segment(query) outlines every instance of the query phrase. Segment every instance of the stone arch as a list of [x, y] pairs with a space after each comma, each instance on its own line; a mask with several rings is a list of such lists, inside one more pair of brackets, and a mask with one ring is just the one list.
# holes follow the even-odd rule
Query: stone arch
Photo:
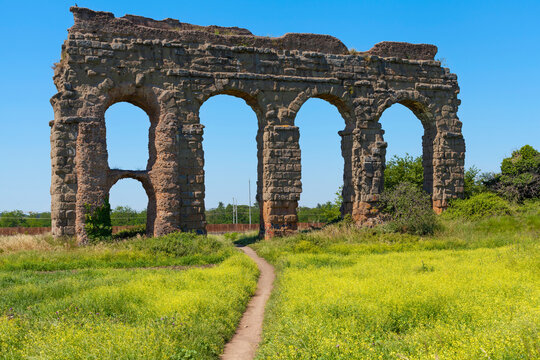
[[376, 107], [375, 118], [378, 122], [384, 111], [393, 105], [398, 103], [406, 107], [414, 113], [417, 118], [421, 121], [424, 127], [435, 125], [434, 106], [432, 101], [428, 98], [416, 91], [399, 91], [392, 93], [378, 100]]
[[264, 113], [260, 104], [258, 97], [258, 91], [253, 94], [247, 91], [241, 90], [235, 87], [229, 86], [225, 87], [221, 87], [220, 89], [212, 89], [208, 91], [203, 91], [202, 96], [196, 98], [197, 102], [197, 119], [200, 124], [199, 111], [202, 105], [208, 100], [213, 97], [220, 95], [227, 95], [239, 98], [245, 101], [246, 103], [255, 113], [259, 122], [262, 123], [264, 117]]
[[146, 169], [150, 170], [155, 162], [157, 153], [155, 143], [156, 131], [162, 111], [158, 98], [152, 89], [145, 87], [139, 87], [132, 85], [125, 85], [113, 87], [103, 94], [101, 104], [96, 107], [96, 114], [98, 118], [102, 120], [106, 134], [105, 119], [105, 114], [108, 109], [115, 104], [123, 102], [129, 103], [143, 110], [148, 116], [150, 124], [148, 135], [148, 160]]
[[309, 89], [298, 94], [294, 100], [288, 107], [289, 113], [292, 118], [293, 122], [302, 106], [311, 98], [316, 98], [324, 100], [337, 108], [337, 109], [344, 121], [344, 130], [337, 132], [341, 137], [341, 153], [344, 160], [342, 197], [343, 201], [341, 209], [342, 216], [352, 213], [352, 205], [354, 198], [353, 175], [353, 163], [352, 159], [353, 155], [353, 141], [352, 132], [355, 127], [356, 121], [352, 102], [349, 92], [342, 89], [341, 91], [336, 87], [331, 87], [327, 90]]
[[[423, 187], [426, 192], [433, 195], [433, 160], [434, 156], [433, 151], [433, 144], [437, 135], [437, 129], [433, 102], [428, 98], [416, 91], [398, 91], [387, 97], [383, 98], [379, 101], [375, 115], [375, 119], [378, 123], [382, 115], [387, 109], [396, 104], [401, 104], [410, 110], [420, 121], [424, 129], [424, 134], [422, 137], [422, 162], [424, 170], [424, 183]], [[381, 160], [383, 161], [383, 169], [386, 165], [386, 145], [383, 149], [384, 153]], [[381, 138], [384, 139], [384, 128], [381, 132]], [[383, 177], [383, 185], [384, 183], [384, 175]]]
[[338, 91], [336, 87], [331, 87], [327, 90], [320, 90], [316, 88], [309, 88], [304, 91], [300, 92], [288, 107], [289, 115], [293, 121], [298, 112], [305, 102], [306, 102], [311, 98], [318, 98], [326, 101], [337, 108], [345, 122], [346, 128], [354, 128], [355, 119], [352, 101], [347, 91]]
[[[196, 117], [197, 123], [204, 127], [201, 123], [201, 121], [199, 113], [201, 108], [210, 98], [221, 95], [229, 95], [244, 100], [247, 105], [251, 108], [257, 117], [258, 127], [256, 136], [257, 150], [257, 168], [256, 191], [255, 198], [260, 204], [262, 199], [263, 185], [263, 171], [264, 167], [263, 158], [263, 137], [266, 118], [258, 97], [258, 91], [251, 93], [232, 86], [218, 86], [218, 90], [214, 87], [208, 91], [203, 91], [203, 95], [197, 98]], [[262, 206], [260, 206], [259, 212], [260, 224], [264, 224]], [[206, 170], [203, 171], [203, 176], [207, 176], [205, 174]], [[204, 153], [202, 155], [204, 159]]]
[[146, 193], [148, 200], [147, 208], [146, 231], [147, 236], [154, 236], [154, 226], [156, 218], [156, 196], [154, 188], [150, 179], [146, 171], [137, 171], [115, 170], [109, 170], [107, 178], [106, 194], [110, 194], [111, 188], [119, 181], [127, 178], [139, 181]]

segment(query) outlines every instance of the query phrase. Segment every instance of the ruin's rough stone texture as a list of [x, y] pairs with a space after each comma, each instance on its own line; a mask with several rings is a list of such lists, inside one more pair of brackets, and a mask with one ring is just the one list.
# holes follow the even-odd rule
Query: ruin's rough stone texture
[[[84, 203], [99, 205], [117, 180], [128, 177], [141, 181], [148, 195], [148, 233], [158, 235], [177, 230], [205, 232], [203, 127], [200, 123], [199, 108], [209, 97], [219, 94], [227, 94], [243, 98], [259, 118], [257, 199], [261, 205], [261, 231], [268, 236], [285, 234], [296, 230], [296, 210], [301, 191], [301, 176], [299, 130], [294, 124], [295, 117], [303, 103], [312, 97], [324, 99], [337, 107], [345, 122], [342, 138], [342, 152], [345, 162], [342, 214], [350, 214], [358, 224], [371, 224], [378, 220], [374, 206], [382, 189], [386, 147], [379, 119], [382, 113], [394, 103], [400, 103], [412, 110], [424, 126], [423, 146], [424, 188], [432, 194], [434, 210], [441, 212], [447, 205], [447, 200], [462, 195], [465, 146], [457, 113], [459, 102], [457, 77], [433, 59], [437, 50], [435, 46], [382, 42], [369, 51], [351, 55], [343, 43], [330, 35], [290, 34], [275, 38], [253, 36], [247, 29], [197, 26], [170, 19], [160, 21], [134, 16], [115, 18], [112, 14], [71, 7], [75, 21], [62, 48], [62, 59], [56, 66], [54, 79], [58, 92], [51, 100], [56, 118], [51, 122], [52, 198], [53, 235], [75, 235], [84, 242]], [[144, 171], [112, 170], [108, 163], [104, 113], [110, 105], [125, 100], [144, 109], [150, 118], [148, 166]]]

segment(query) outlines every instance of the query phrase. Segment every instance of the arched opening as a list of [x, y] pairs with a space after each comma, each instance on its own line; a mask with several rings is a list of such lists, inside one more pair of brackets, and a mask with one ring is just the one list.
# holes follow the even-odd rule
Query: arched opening
[[396, 185], [400, 178], [404, 178], [408, 181], [420, 186], [428, 193], [432, 193], [432, 182], [433, 172], [432, 168], [434, 131], [434, 126], [431, 125], [429, 113], [418, 102], [405, 100], [392, 105], [383, 112], [379, 120], [384, 131], [384, 139], [387, 144], [385, 159], [385, 169], [384, 189], [389, 189]]
[[124, 178], [119, 180], [113, 185], [109, 191], [109, 200], [111, 207], [111, 220], [113, 226], [127, 226], [146, 225], [146, 234], [153, 235], [153, 224], [155, 220], [155, 199], [152, 193], [149, 189], [145, 189], [143, 183], [135, 179], [129, 178]]
[[258, 122], [258, 117], [251, 99], [246, 99], [243, 95], [234, 93], [213, 96], [204, 102], [199, 111], [200, 122], [205, 126], [203, 144], [204, 154], [205, 198], [206, 220], [208, 224], [250, 223], [251, 213], [251, 224], [259, 224], [260, 211], [256, 196], [262, 186], [260, 182], [262, 165], [258, 159], [261, 155], [257, 140], [260, 136]]
[[337, 107], [325, 99], [310, 98], [302, 105], [295, 118], [295, 125], [299, 127], [300, 136], [299, 141], [301, 152], [301, 169], [302, 191], [297, 212], [299, 222], [329, 222], [340, 217], [341, 198], [344, 184], [344, 158], [342, 154], [342, 138], [338, 132], [344, 130], [345, 122]]
[[106, 137], [109, 168], [115, 169], [146, 170], [149, 162], [150, 124], [149, 117], [146, 112], [139, 107], [127, 102], [120, 102], [114, 104], [108, 108], [105, 114], [106, 130]]

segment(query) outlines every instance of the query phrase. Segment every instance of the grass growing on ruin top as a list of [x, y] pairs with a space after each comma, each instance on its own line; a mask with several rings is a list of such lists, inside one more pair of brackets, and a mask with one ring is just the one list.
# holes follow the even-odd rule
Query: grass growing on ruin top
[[[205, 237], [188, 234], [172, 234], [164, 237], [148, 239], [133, 239], [113, 244], [79, 246], [42, 237], [26, 238], [18, 247], [13, 239], [0, 238], [0, 248], [4, 250], [0, 257], [0, 359], [169, 359], [217, 359], [224, 345], [233, 334], [250, 297], [255, 291], [258, 273], [257, 266], [246, 256], [235, 250], [229, 240], [215, 237]], [[204, 268], [179, 268], [171, 265], [199, 265], [215, 264]]]
[[435, 235], [423, 237], [385, 232], [381, 229], [359, 230], [343, 225], [336, 225], [320, 231], [254, 243], [253, 248], [277, 266], [277, 282], [266, 313], [263, 340], [257, 359], [489, 359], [538, 359], [540, 353], [540, 202], [534, 202], [514, 209], [513, 214], [466, 222], [442, 219], [442, 226]]
[[77, 246], [72, 240], [59, 241], [46, 236], [40, 236], [32, 237], [28, 236], [0, 237], [0, 270], [32, 270], [45, 271], [66, 270], [90, 268], [120, 268], [217, 264], [223, 261], [234, 253], [234, 249], [230, 241], [216, 237], [207, 237], [186, 233], [175, 233], [156, 238], [134, 238], [110, 244], [100, 243], [95, 245]]

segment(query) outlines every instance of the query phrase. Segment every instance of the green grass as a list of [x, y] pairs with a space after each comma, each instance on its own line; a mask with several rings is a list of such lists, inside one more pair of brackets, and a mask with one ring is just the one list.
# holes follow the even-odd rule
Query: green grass
[[123, 268], [182, 265], [199, 265], [220, 263], [233, 254], [235, 250], [230, 244], [218, 240], [212, 237], [197, 236], [192, 234], [185, 233], [183, 234], [173, 234], [156, 238], [145, 239], [147, 238], [132, 239], [110, 244], [103, 243], [81, 247], [69, 243], [51, 247], [48, 251], [39, 250], [13, 251], [5, 251], [0, 254], [0, 270], [24, 270], [47, 271], [90, 268]]
[[517, 209], [512, 216], [495, 217], [473, 222], [443, 221], [442, 228], [436, 235], [428, 237], [384, 233], [381, 229], [359, 230], [344, 226], [333, 226], [319, 232], [300, 234], [292, 237], [259, 242], [253, 245], [260, 254], [275, 264], [278, 271], [276, 287], [267, 308], [263, 341], [257, 359], [538, 359], [540, 355], [540, 204], [536, 202]]
[[[53, 246], [46, 250], [19, 251], [9, 250], [0, 255], [0, 359], [217, 359], [225, 343], [232, 335], [250, 297], [255, 291], [258, 272], [256, 265], [246, 256], [235, 251], [230, 242], [184, 234], [176, 234], [159, 239], [137, 239], [116, 244], [79, 247]], [[213, 267], [182, 270], [171, 268], [140, 268], [170, 265], [203, 264], [216, 263]]]

